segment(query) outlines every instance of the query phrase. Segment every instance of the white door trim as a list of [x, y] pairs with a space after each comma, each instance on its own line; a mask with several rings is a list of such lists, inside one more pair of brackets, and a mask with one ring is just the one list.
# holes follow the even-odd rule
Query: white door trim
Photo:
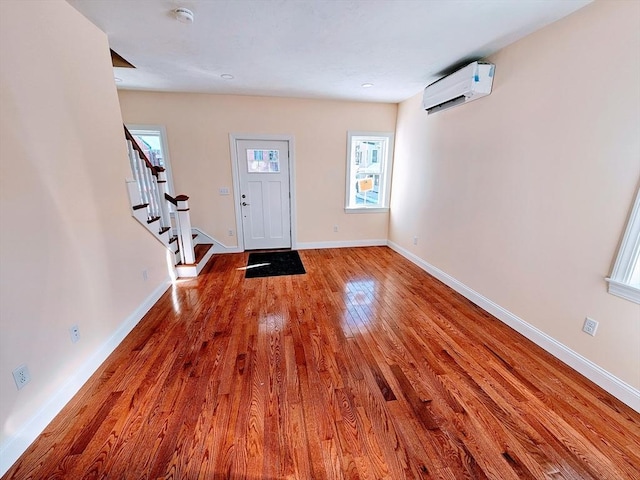
[[267, 140], [284, 141], [288, 142], [289, 152], [289, 180], [290, 202], [291, 244], [291, 249], [297, 249], [297, 237], [295, 177], [295, 148], [294, 137], [291, 135], [230, 133], [229, 136], [231, 159], [233, 183], [234, 206], [236, 222], [236, 235], [238, 246], [241, 251], [245, 251], [244, 241], [244, 237], [241, 233], [243, 230], [242, 223], [241, 210], [239, 206], [240, 192], [238, 162], [237, 141], [248, 140]]

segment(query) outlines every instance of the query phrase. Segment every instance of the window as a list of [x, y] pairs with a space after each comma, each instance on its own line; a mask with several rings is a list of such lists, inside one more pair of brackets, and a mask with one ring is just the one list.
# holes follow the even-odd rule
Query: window
[[640, 304], [640, 191], [636, 194], [636, 199], [632, 211], [613, 270], [611, 277], [606, 280], [609, 282], [609, 293], [610, 293]]
[[249, 173], [280, 173], [279, 150], [265, 150], [247, 149], [247, 167]]
[[348, 132], [348, 139], [347, 177], [346, 194], [346, 205], [345, 210], [349, 212], [362, 211], [387, 211], [389, 206], [389, 194], [393, 147], [393, 133], [378, 133]]
[[168, 192], [172, 195], [174, 194], [172, 175], [169, 161], [167, 144], [166, 139], [166, 132], [163, 126], [153, 125], [126, 125], [130, 132], [147, 156], [152, 165], [164, 167], [166, 171]]

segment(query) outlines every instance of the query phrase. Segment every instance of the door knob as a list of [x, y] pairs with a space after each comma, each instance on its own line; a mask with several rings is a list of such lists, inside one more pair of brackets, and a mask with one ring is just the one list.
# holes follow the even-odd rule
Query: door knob
[[251, 204], [245, 203], [247, 202], [242, 202], [241, 205], [244, 206], [248, 206]]

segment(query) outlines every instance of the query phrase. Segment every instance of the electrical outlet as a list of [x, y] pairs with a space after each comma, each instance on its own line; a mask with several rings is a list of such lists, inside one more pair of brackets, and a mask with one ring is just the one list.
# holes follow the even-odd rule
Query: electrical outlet
[[77, 343], [80, 339], [80, 334], [78, 325], [73, 325], [73, 326], [69, 328], [70, 335], [72, 343]]
[[234, 235], [234, 231], [231, 229], [229, 229], [228, 232], [228, 236], [232, 237]]
[[418, 238], [419, 237], [415, 236], [413, 238], [413, 245], [417, 245], [418, 243]]
[[599, 323], [595, 320], [592, 319], [586, 316], [582, 331], [592, 336], [595, 336]]
[[338, 232], [338, 225], [334, 225], [333, 227], [333, 231], [336, 232]]
[[146, 269], [142, 271], [142, 275], [143, 281], [147, 281], [148, 279], [148, 272]]
[[27, 365], [22, 365], [15, 369], [12, 373], [18, 390], [22, 389], [26, 384], [30, 382], [31, 378]]

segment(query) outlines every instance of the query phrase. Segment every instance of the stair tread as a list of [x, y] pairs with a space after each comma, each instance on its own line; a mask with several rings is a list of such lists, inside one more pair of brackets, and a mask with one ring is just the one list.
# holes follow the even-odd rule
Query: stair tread
[[137, 210], [142, 209], [148, 207], [148, 204], [146, 203], [141, 204], [132, 206], [133, 211], [134, 210]]

